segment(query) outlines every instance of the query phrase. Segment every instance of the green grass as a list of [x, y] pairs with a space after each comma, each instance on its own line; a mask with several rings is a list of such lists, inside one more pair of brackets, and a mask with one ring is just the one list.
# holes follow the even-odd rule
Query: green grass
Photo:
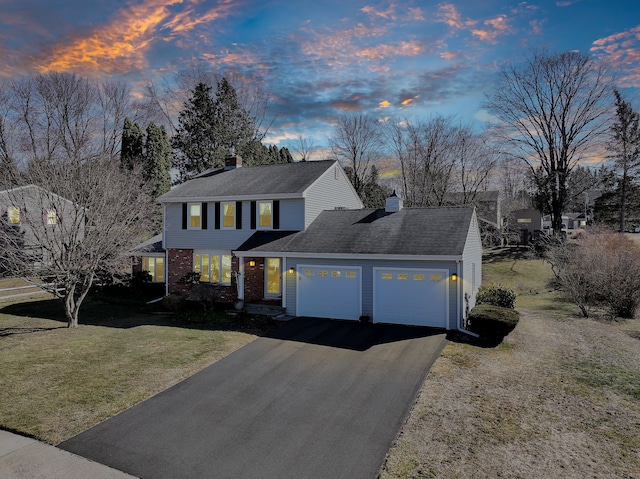
[[99, 301], [88, 301], [81, 311], [80, 327], [67, 329], [60, 303], [55, 300], [10, 305], [0, 311], [0, 426], [36, 437], [54, 445], [178, 382], [253, 340], [256, 333], [274, 326], [268, 321], [227, 320], [223, 323], [194, 324], [173, 322], [169, 316], [140, 313], [127, 304], [112, 304]]

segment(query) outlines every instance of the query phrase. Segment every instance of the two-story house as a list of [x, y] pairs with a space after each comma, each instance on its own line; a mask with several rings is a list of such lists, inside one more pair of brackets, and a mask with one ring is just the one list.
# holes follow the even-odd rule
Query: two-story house
[[474, 207], [403, 208], [401, 199], [394, 195], [387, 200], [387, 209], [365, 209], [339, 163], [335, 161], [322, 161], [242, 167], [238, 157], [228, 157], [225, 168], [208, 172], [182, 184], [160, 197], [164, 216], [162, 239], [167, 294], [184, 292], [191, 286], [183, 280], [196, 273], [200, 281], [214, 284], [220, 299], [229, 302], [239, 298], [246, 302], [271, 300], [293, 315], [355, 320], [366, 316], [372, 321], [433, 326], [451, 329], [463, 327], [466, 310], [474, 305], [481, 278], [481, 245], [477, 218]]

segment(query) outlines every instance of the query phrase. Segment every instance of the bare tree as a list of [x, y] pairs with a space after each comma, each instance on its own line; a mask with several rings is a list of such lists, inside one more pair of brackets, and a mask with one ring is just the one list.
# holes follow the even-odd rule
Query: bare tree
[[458, 126], [452, 144], [455, 157], [455, 179], [457, 184], [453, 183], [456, 190], [461, 193], [463, 204], [472, 204], [479, 192], [488, 190], [490, 176], [497, 163], [497, 153], [490, 145], [486, 135], [476, 133], [468, 126]]
[[292, 148], [298, 158], [296, 159], [299, 161], [309, 161], [316, 148], [313, 139], [299, 135], [296, 140], [295, 146]]
[[573, 168], [590, 155], [595, 155], [594, 147], [599, 146], [602, 135], [606, 130], [610, 104], [611, 79], [604, 66], [584, 54], [572, 51], [558, 54], [537, 53], [523, 63], [506, 66], [500, 71], [500, 79], [494, 91], [486, 97], [485, 106], [497, 120], [496, 130], [501, 136], [507, 147], [507, 154], [526, 162], [540, 189], [550, 192], [547, 207], [552, 217], [552, 226], [555, 232], [560, 232], [563, 209], [567, 200], [567, 179]]
[[343, 165], [348, 174], [357, 193], [362, 197], [364, 186], [371, 167], [376, 164], [382, 156], [382, 133], [379, 123], [374, 117], [363, 114], [341, 116], [335, 126], [330, 142], [332, 153]]
[[402, 196], [409, 206], [431, 206], [444, 204], [447, 195], [452, 189], [456, 164], [456, 140], [458, 140], [458, 129], [453, 123], [453, 118], [443, 117], [438, 115], [423, 121], [412, 123], [407, 120], [400, 122], [390, 122], [386, 130], [393, 156], [397, 158], [401, 172], [402, 182]]
[[14, 275], [26, 278], [41, 288], [62, 298], [69, 327], [77, 327], [80, 307], [98, 274], [117, 275], [126, 270], [128, 259], [125, 252], [149, 236], [151, 200], [141, 187], [140, 176], [120, 168], [119, 162], [109, 158], [95, 158], [81, 163], [67, 161], [55, 162], [32, 162], [27, 172], [22, 175], [23, 185], [3, 192], [6, 202], [17, 210], [18, 221], [0, 228], [0, 242], [4, 247], [4, 268]]

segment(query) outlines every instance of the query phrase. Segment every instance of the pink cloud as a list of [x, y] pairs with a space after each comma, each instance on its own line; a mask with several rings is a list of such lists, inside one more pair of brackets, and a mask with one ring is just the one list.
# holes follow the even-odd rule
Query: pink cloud
[[590, 50], [595, 55], [609, 64], [617, 71], [619, 76], [618, 80], [621, 87], [640, 87], [640, 25], [629, 30], [611, 35], [607, 37], [594, 41]]
[[510, 26], [506, 15], [500, 15], [495, 18], [484, 21], [483, 24], [489, 28], [479, 29], [472, 29], [471, 33], [476, 37], [483, 41], [491, 42], [495, 42], [496, 38], [502, 35], [512, 33], [512, 29]]
[[438, 10], [436, 17], [438, 22], [444, 23], [455, 29], [465, 29], [474, 26], [477, 22], [469, 19], [463, 20], [455, 5], [451, 4], [442, 4], [438, 6]]

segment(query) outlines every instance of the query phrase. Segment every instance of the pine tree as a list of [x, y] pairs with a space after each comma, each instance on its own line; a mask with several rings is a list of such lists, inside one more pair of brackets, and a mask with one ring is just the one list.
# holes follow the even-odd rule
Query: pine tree
[[170, 174], [171, 164], [171, 147], [164, 126], [158, 126], [152, 121], [147, 128], [145, 151], [144, 176], [149, 187], [151, 196], [155, 198], [169, 191], [171, 184], [171, 178]]
[[132, 123], [129, 118], [125, 118], [122, 135], [121, 158], [121, 166], [129, 170], [133, 169], [135, 165], [140, 164], [144, 156], [144, 133], [137, 123]]
[[608, 146], [616, 168], [620, 174], [619, 185], [620, 204], [619, 229], [623, 233], [626, 229], [626, 212], [628, 191], [631, 183], [637, 175], [640, 164], [640, 114], [634, 111], [630, 103], [624, 100], [618, 91], [614, 90], [615, 97], [616, 115], [615, 121], [611, 128], [610, 139]]

